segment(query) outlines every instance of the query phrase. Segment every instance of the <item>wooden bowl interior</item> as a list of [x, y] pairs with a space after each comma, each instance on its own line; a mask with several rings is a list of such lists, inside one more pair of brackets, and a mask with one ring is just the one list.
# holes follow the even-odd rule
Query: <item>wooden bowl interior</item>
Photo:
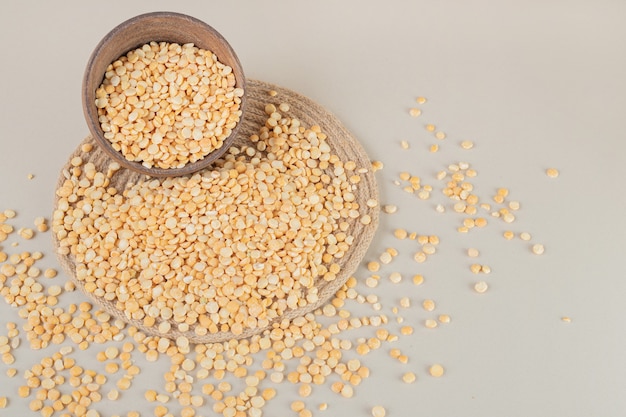
[[186, 175], [206, 167], [222, 155], [230, 146], [240, 123], [235, 128], [232, 133], [224, 142], [223, 146], [196, 162], [187, 164], [184, 168], [165, 169], [161, 168], [146, 168], [141, 163], [129, 161], [119, 152], [115, 150], [104, 136], [98, 118], [98, 112], [95, 102], [95, 92], [102, 82], [107, 68], [110, 64], [131, 50], [153, 41], [159, 42], [192, 43], [200, 48], [212, 51], [221, 62], [232, 67], [237, 87], [244, 89], [244, 95], [241, 99], [240, 109], [243, 111], [245, 104], [245, 77], [239, 60], [232, 48], [219, 32], [200, 20], [182, 14], [167, 12], [155, 12], [131, 18], [116, 27], [104, 37], [96, 47], [89, 60], [84, 74], [82, 95], [83, 101], [83, 109], [89, 129], [96, 141], [107, 153], [110, 157], [125, 167], [153, 176], [161, 176]]

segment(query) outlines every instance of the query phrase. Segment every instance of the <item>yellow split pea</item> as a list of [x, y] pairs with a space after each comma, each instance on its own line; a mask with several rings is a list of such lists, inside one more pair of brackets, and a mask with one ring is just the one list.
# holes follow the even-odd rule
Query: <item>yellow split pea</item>
[[409, 110], [409, 114], [413, 117], [419, 117], [417, 116], [421, 115], [421, 110], [417, 108], [412, 108]]
[[224, 140], [229, 136], [241, 117], [240, 107], [243, 89], [236, 87], [236, 80], [231, 67], [221, 63], [213, 53], [190, 44], [151, 42], [127, 53], [111, 64], [106, 70], [103, 83], [96, 91], [95, 102], [104, 136], [127, 160], [141, 162], [145, 167], [180, 168], [190, 162], [196, 162], [223, 145]]
[[373, 417], [385, 417], [386, 415], [386, 409], [382, 406], [376, 405], [378, 406], [374, 406], [371, 411]]
[[[333, 154], [324, 134], [318, 126], [306, 128], [296, 119], [285, 117], [272, 105], [265, 109], [270, 117], [258, 134], [251, 137], [253, 147], [234, 148], [210, 170], [192, 176], [140, 181], [119, 194], [109, 187], [110, 178], [88, 163], [82, 163], [81, 175], [67, 180], [58, 190], [59, 202], [53, 217], [53, 230], [59, 238], [61, 250], [74, 256], [77, 276], [88, 292], [114, 303], [129, 317], [160, 329], [159, 323], [169, 321], [177, 331], [194, 331], [199, 336], [229, 331], [238, 336], [248, 329], [263, 328], [286, 311], [316, 303], [319, 299], [315, 283], [318, 277], [331, 282], [342, 271], [339, 262], [354, 242], [346, 226], [363, 216], [354, 194], [355, 186], [348, 179], [359, 170], [354, 162], [344, 162]], [[180, 337], [176, 342], [179, 349], [189, 350], [189, 339]], [[309, 149], [304, 160], [301, 149]]]
[[442, 377], [445, 372], [445, 371], [442, 365], [438, 364], [433, 364], [429, 369], [429, 374], [434, 377]]
[[559, 173], [558, 169], [554, 168], [550, 168], [546, 169], [546, 175], [551, 178], [555, 178], [559, 176], [560, 173]]

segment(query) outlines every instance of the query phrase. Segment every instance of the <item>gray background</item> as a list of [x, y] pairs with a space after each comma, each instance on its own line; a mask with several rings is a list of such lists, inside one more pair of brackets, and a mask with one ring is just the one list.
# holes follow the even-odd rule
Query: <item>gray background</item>
[[[368, 415], [372, 405], [385, 404], [389, 416], [618, 416], [626, 414], [626, 340], [624, 322], [626, 285], [624, 266], [626, 147], [624, 124], [626, 81], [626, 4], [622, 1], [298, 1], [183, 2], [110, 0], [105, 2], [70, 1], [4, 2], [0, 8], [0, 155], [0, 209], [13, 208], [20, 213], [13, 224], [29, 226], [35, 216], [50, 216], [56, 175], [68, 156], [87, 133], [80, 102], [81, 79], [85, 64], [96, 43], [114, 26], [135, 15], [154, 10], [171, 10], [193, 15], [218, 29], [236, 50], [248, 76], [290, 88], [313, 99], [335, 114], [359, 139], [372, 159], [386, 163], [378, 177], [382, 203], [399, 205], [398, 214], [382, 216], [380, 228], [365, 260], [374, 260], [385, 247], [397, 247], [401, 256], [382, 271], [383, 281], [376, 291], [360, 286], [364, 293], [377, 292], [386, 312], [408, 293], [415, 306], [402, 314], [417, 331], [395, 344], [411, 357], [405, 368], [388, 357], [389, 344], [363, 359], [373, 375], [357, 388], [353, 400], [341, 399], [325, 388], [317, 388], [307, 403], [315, 412], [318, 402], [330, 402], [329, 410], [314, 415]], [[410, 171], [438, 189], [435, 172], [460, 160], [469, 161], [479, 174], [474, 182], [480, 196], [486, 199], [499, 187], [509, 187], [511, 198], [522, 202], [517, 221], [510, 225], [490, 219], [489, 227], [463, 235], [455, 231], [461, 218], [450, 210], [440, 215], [432, 209], [438, 203], [448, 203], [437, 190], [427, 202], [407, 194], [393, 184], [400, 171]], [[390, 232], [397, 227], [441, 237], [440, 251], [422, 266], [412, 262], [412, 242], [398, 242]], [[491, 265], [490, 290], [482, 295], [474, 294], [465, 250], [472, 245], [483, 252], [477, 262]], [[15, 387], [23, 383], [21, 376], [8, 379], [0, 363], [0, 394], [11, 397], [11, 408], [0, 410], [0, 415], [28, 415], [27, 402], [16, 397]], [[421, 324], [429, 315], [418, 306], [425, 297], [435, 299], [438, 313], [450, 313], [452, 322], [431, 331]], [[298, 396], [293, 386], [283, 383], [265, 415], [294, 415], [287, 405]], [[152, 406], [127, 394], [113, 407], [104, 400], [99, 407], [103, 415], [137, 409], [150, 416]], [[504, 230], [527, 231], [547, 248], [540, 258], [518, 239], [507, 243], [501, 235]], [[391, 286], [384, 277], [394, 271], [423, 274], [427, 281], [417, 289], [408, 282]], [[20, 373], [43, 353], [30, 351], [24, 339], [16, 355]], [[53, 253], [49, 235], [41, 235], [18, 248]], [[17, 310], [0, 301], [0, 323], [18, 321]], [[416, 96], [428, 97], [420, 119], [407, 116]], [[449, 135], [440, 142], [422, 128], [424, 123], [434, 123]], [[442, 379], [427, 376], [428, 365], [440, 361], [448, 371]], [[400, 375], [410, 368], [419, 378], [413, 386], [402, 383]], [[548, 179], [543, 171], [550, 166], [560, 169], [560, 178]], [[151, 372], [159, 378], [158, 367], [147, 368], [140, 380], [148, 384]], [[459, 142], [468, 138], [476, 143], [472, 151], [461, 150]], [[441, 151], [430, 155], [428, 145], [439, 142]], [[409, 150], [400, 149], [401, 139], [412, 143]], [[141, 382], [134, 387], [136, 396], [143, 397]], [[47, 256], [45, 263], [54, 267], [54, 256]], [[362, 281], [367, 275], [363, 268], [356, 273]], [[561, 316], [571, 316], [572, 323], [561, 322]], [[353, 311], [371, 312], [362, 305]]]

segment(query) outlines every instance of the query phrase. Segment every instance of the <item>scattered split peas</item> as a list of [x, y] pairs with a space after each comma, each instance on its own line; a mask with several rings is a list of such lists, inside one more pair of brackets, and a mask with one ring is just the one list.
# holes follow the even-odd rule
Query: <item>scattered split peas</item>
[[220, 62], [212, 52], [187, 44], [182, 45], [165, 42], [152, 42], [127, 53], [107, 67], [102, 85], [97, 89], [95, 102], [104, 136], [128, 160], [141, 162], [145, 167], [179, 168], [190, 162], [198, 161], [214, 150], [219, 149], [237, 124], [241, 116], [240, 104], [244, 91], [240, 88], [235, 88], [236, 82], [232, 68]]
[[[372, 294], [364, 297], [355, 290], [356, 280], [352, 280], [340, 290], [331, 308], [324, 309], [323, 314], [329, 317], [337, 315], [342, 320], [326, 329], [314, 320], [313, 315], [291, 321], [276, 322], [267, 334], [242, 341], [230, 341], [223, 344], [193, 346], [185, 336], [170, 344], [168, 339], [146, 337], [131, 326], [128, 331], [139, 345], [137, 349], [148, 357], [156, 352], [168, 354], [172, 361], [172, 370], [164, 376], [168, 394], [158, 394], [152, 389], [145, 391], [147, 401], [164, 404], [172, 398], [178, 400], [184, 407], [181, 415], [192, 416], [196, 413], [192, 407], [202, 407], [202, 397], [189, 395], [193, 372], [197, 371], [198, 378], [209, 376], [210, 369], [219, 380], [228, 372], [246, 381], [244, 393], [247, 400], [229, 394], [230, 384], [202, 385], [203, 394], [212, 396], [217, 402], [214, 411], [226, 416], [238, 416], [238, 410], [243, 410], [253, 417], [261, 416], [261, 407], [276, 394], [266, 390], [257, 392], [257, 386], [266, 376], [265, 370], [246, 378], [249, 353], [267, 350], [267, 361], [263, 362], [263, 369], [273, 370], [269, 379], [279, 381], [278, 375], [283, 376], [286, 361], [295, 358], [301, 361], [297, 372], [288, 374], [287, 380], [300, 384], [298, 391], [302, 397], [310, 396], [313, 384], [322, 384], [330, 373], [338, 373], [343, 381], [332, 385], [332, 390], [345, 397], [353, 397], [356, 384], [369, 375], [369, 371], [356, 360], [341, 361], [341, 350], [356, 348], [357, 353], [363, 355], [381, 346], [381, 342], [397, 340], [396, 336], [381, 328], [376, 331], [376, 338], [358, 340], [354, 345], [348, 340], [339, 341], [334, 336], [344, 330], [370, 325], [375, 327], [388, 322], [384, 315], [360, 318], [350, 317], [350, 312], [342, 307], [346, 298], [377, 305], [377, 297]], [[89, 395], [82, 397], [80, 403], [68, 401], [68, 408], [81, 415], [98, 416], [95, 411], [87, 410], [84, 404], [88, 401], [97, 402], [100, 398], [97, 391], [93, 391], [102, 380], [92, 371], [83, 371], [69, 362], [65, 365], [74, 378], [83, 377], [86, 384], [83, 391], [90, 391]], [[31, 403], [31, 408], [47, 416], [61, 409], [62, 402], [44, 406], [43, 390], [48, 390], [48, 398], [54, 398], [56, 389], [50, 379], [32, 379], [26, 386], [29, 395], [38, 397]], [[130, 358], [126, 356], [129, 348], [126, 344], [121, 353], [114, 348], [107, 348], [100, 356], [108, 361], [120, 357], [124, 364], [109, 369], [112, 375], [123, 369], [128, 373], [119, 380], [129, 384], [140, 369], [128, 365]], [[459, 195], [454, 187], [450, 187], [452, 194], [467, 202], [461, 214], [471, 206], [483, 208], [467, 194], [468, 188], [461, 187]], [[301, 417], [311, 415], [303, 401], [295, 401], [293, 406]], [[427, 370], [431, 376], [440, 377], [446, 372], [440, 364], [434, 364]], [[30, 372], [37, 373], [48, 372], [50, 362], [59, 367], [56, 361], [46, 360], [41, 372], [36, 366]], [[403, 382], [412, 383], [417, 379], [413, 371], [402, 374]], [[385, 417], [386, 411], [383, 406], [374, 406], [371, 415]], [[402, 363], [408, 363], [408, 357], [393, 349], [392, 356]], [[166, 416], [169, 410], [164, 406], [158, 405], [154, 410], [155, 415]], [[443, 314], [438, 316], [439, 323], [450, 323], [450, 316]], [[405, 325], [399, 332], [404, 335], [412, 334], [413, 328]], [[437, 327], [437, 321], [428, 318], [424, 323], [429, 328]], [[414, 275], [413, 282], [418, 286], [424, 281], [422, 275]], [[477, 272], [489, 273], [488, 265], [478, 265]], [[434, 304], [424, 302], [423, 306], [426, 311], [434, 311]], [[117, 399], [120, 391], [111, 390], [108, 398]], [[406, 308], [410, 305], [405, 296], [399, 303]], [[6, 397], [0, 397], [0, 409], [6, 404]], [[392, 281], [401, 279], [400, 273], [394, 273]], [[479, 256], [477, 251], [468, 251], [468, 256]], [[87, 312], [91, 307], [81, 306], [79, 311]], [[319, 410], [327, 409], [327, 403], [319, 404]], [[226, 252], [217, 249], [218, 256], [226, 256]], [[434, 252], [434, 248], [427, 247], [423, 253]], [[385, 252], [392, 257], [398, 255], [389, 250]], [[509, 204], [509, 208], [514, 211], [518, 206]], [[137, 412], [129, 412], [128, 416], [137, 416]], [[403, 240], [408, 236], [398, 231]], [[41, 384], [42, 390], [37, 390], [36, 383]], [[563, 321], [570, 322], [569, 317], [562, 317]], [[191, 360], [192, 351], [198, 356]], [[0, 345], [7, 345], [0, 338]], [[51, 292], [58, 293], [56, 286]], [[469, 171], [468, 167], [459, 169]]]

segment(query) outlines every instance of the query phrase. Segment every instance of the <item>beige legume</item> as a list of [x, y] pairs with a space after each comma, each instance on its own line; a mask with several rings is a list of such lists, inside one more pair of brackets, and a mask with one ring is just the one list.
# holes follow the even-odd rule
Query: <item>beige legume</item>
[[341, 396], [345, 397], [346, 398], [352, 398], [354, 394], [354, 389], [349, 385], [344, 385], [341, 390], [340, 392]]
[[311, 385], [307, 384], [302, 384], [299, 388], [299, 395], [302, 397], [308, 397], [311, 395], [312, 391]]
[[517, 201], [509, 201], [508, 205], [511, 210], [519, 210], [520, 208], [520, 203]]
[[374, 406], [371, 411], [373, 417], [385, 417], [386, 415], [386, 409], [383, 407], [379, 405], [375, 406]]
[[424, 326], [429, 329], [433, 329], [437, 327], [438, 325], [437, 321], [433, 319], [426, 319], [424, 322]]
[[423, 276], [418, 274], [413, 276], [412, 280], [414, 284], [415, 285], [419, 285], [423, 284], [424, 280]]
[[531, 237], [530, 233], [526, 232], [521, 232], [519, 236], [521, 240], [527, 241], [531, 240]]
[[393, 272], [389, 275], [389, 279], [392, 283], [397, 284], [402, 281], [402, 275], [398, 272]]
[[506, 213], [502, 215], [502, 219], [507, 223], [513, 223], [511, 222], [515, 221], [515, 215], [509, 212]]
[[489, 287], [487, 283], [484, 281], [479, 281], [474, 284], [474, 289], [476, 292], [481, 294], [486, 292], [487, 291]]
[[61, 294], [62, 292], [62, 287], [61, 287], [58, 285], [53, 285], [49, 287], [48, 288], [48, 294], [52, 296], [57, 296]]
[[27, 386], [20, 386], [18, 389], [18, 396], [22, 398], [25, 398], [29, 396], [30, 394], [30, 388]]
[[439, 322], [445, 324], [450, 323], [451, 319], [449, 315], [445, 314], [442, 314], [438, 316], [438, 318]]
[[416, 375], [412, 372], [408, 372], [404, 374], [403, 374], [402, 378], [403, 382], [407, 383], [408, 384], [414, 383], [416, 379]]
[[380, 265], [379, 263], [375, 261], [372, 261], [367, 264], [367, 269], [372, 272], [376, 272], [380, 269]]
[[442, 377], [445, 372], [445, 371], [442, 365], [438, 364], [434, 364], [430, 366], [429, 370], [429, 374], [434, 377]]
[[29, 240], [33, 238], [34, 236], [34, 232], [32, 229], [28, 228], [21, 228], [20, 230], [19, 228], [18, 234], [24, 239]]
[[395, 248], [391, 247], [389, 249], [388, 247], [385, 251], [391, 255], [393, 257], [399, 256], [398, 255], [399, 253]]
[[422, 304], [424, 310], [429, 311], [429, 312], [434, 310], [435, 308], [435, 303], [433, 300], [429, 299], [425, 299]]
[[546, 175], [551, 178], [555, 178], [559, 176], [560, 173], [559, 172], [556, 168], [549, 168], [547, 169], [546, 170]]
[[304, 409], [305, 407], [305, 405], [303, 401], [297, 400], [292, 402], [290, 407], [292, 411], [297, 412], [298, 412]]
[[419, 251], [414, 254], [413, 258], [416, 262], [421, 263], [425, 262], [427, 259], [427, 257], [425, 253], [421, 251]]
[[55, 277], [57, 276], [57, 272], [55, 269], [49, 268], [44, 271], [44, 275], [45, 277], [50, 279]]
[[404, 229], [396, 229], [394, 232], [394, 236], [399, 239], [406, 239], [408, 235], [407, 231]]
[[531, 249], [534, 254], [539, 255], [543, 254], [545, 251], [543, 244], [539, 244], [534, 244]]
[[117, 381], [117, 388], [121, 390], [127, 390], [130, 388], [132, 381], [130, 377], [128, 376], [124, 376], [124, 377]]
[[392, 255], [388, 252], [383, 252], [379, 257], [380, 262], [383, 264], [389, 264], [393, 259]]
[[112, 362], [105, 364], [105, 371], [110, 374], [113, 374], [119, 371], [119, 365], [116, 363]]

